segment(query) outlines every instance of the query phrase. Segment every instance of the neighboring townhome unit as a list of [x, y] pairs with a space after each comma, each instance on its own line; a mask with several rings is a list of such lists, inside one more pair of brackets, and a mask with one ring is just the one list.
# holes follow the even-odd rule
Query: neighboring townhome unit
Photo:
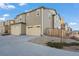
[[5, 22], [0, 22], [0, 35], [4, 34], [5, 32]]
[[5, 21], [5, 33], [10, 34], [11, 34], [11, 25], [15, 24], [15, 20], [9, 20]]
[[60, 19], [55, 9], [53, 9], [42, 7], [38, 7], [40, 8], [34, 9], [26, 13], [26, 35], [41, 35], [45, 34], [48, 29], [53, 28], [60, 28]]
[[26, 22], [25, 17], [25, 13], [18, 15], [15, 19], [15, 24], [11, 25], [11, 34], [14, 35], [25, 35], [26, 33]]
[[11, 29], [10, 28], [10, 21], [8, 20], [6, 21], [5, 22], [5, 33], [10, 34]]
[[3, 35], [7, 34], [10, 34], [11, 32], [11, 25], [14, 24], [15, 24], [15, 20], [8, 20], [4, 22], [0, 22], [0, 34], [2, 35], [5, 34]]

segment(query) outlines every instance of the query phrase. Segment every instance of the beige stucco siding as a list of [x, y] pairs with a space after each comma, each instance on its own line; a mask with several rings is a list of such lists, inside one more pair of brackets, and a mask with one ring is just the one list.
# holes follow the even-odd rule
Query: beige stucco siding
[[43, 15], [43, 32], [44, 32], [48, 31], [46, 30], [53, 27], [52, 20], [52, 15], [57, 13], [53, 10], [45, 9], [44, 8]]
[[58, 15], [57, 15], [53, 18], [55, 19], [54, 22], [54, 27], [60, 29], [61, 28], [60, 19]]
[[[48, 27], [50, 28], [53, 28], [54, 25], [54, 28], [60, 28], [60, 19], [59, 16], [57, 15], [57, 12], [55, 10], [45, 9], [45, 11], [44, 11], [44, 20], [46, 20], [46, 21], [44, 21], [45, 22], [44, 24], [46, 25], [47, 24]], [[53, 22], [53, 20], [55, 21]], [[47, 23], [46, 22], [47, 21]], [[54, 16], [53, 16], [54, 15]], [[47, 23], [48, 23], [48, 24]]]
[[0, 34], [4, 34], [5, 32], [5, 26], [0, 26]]
[[26, 16], [25, 18], [26, 14], [20, 14], [22, 15], [18, 15], [15, 20], [16, 24], [17, 23], [21, 22], [26, 23]]
[[[51, 21], [51, 25], [55, 27], [52, 28], [59, 28], [59, 30], [61, 25], [60, 24], [60, 20], [59, 16], [56, 11], [57, 10], [49, 10], [50, 17]], [[53, 15], [54, 15], [54, 16], [53, 17]], [[53, 23], [53, 21], [54, 21], [54, 22]]]
[[0, 22], [0, 34], [6, 33], [5, 32], [5, 22]]
[[11, 34], [10, 33], [11, 30], [10, 25], [5, 25], [5, 33]]
[[26, 24], [21, 24], [21, 34], [24, 35], [26, 34]]
[[52, 27], [51, 22], [50, 15], [51, 15], [47, 9], [44, 9], [43, 14], [43, 25], [44, 23], [43, 27], [46, 28], [51, 28]]
[[36, 9], [38, 10], [35, 10], [31, 12], [27, 13], [26, 18], [26, 22], [27, 26], [34, 25], [41, 25], [41, 9]]

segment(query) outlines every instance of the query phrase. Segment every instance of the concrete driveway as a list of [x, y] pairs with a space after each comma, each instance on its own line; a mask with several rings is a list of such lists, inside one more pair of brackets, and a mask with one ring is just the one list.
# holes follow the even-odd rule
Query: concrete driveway
[[3, 56], [73, 56], [77, 55], [75, 56], [79, 55], [79, 53], [75, 52], [66, 51], [62, 50], [49, 47], [36, 44], [28, 42], [28, 40], [31, 40], [37, 37], [20, 36], [0, 36], [0, 55]]

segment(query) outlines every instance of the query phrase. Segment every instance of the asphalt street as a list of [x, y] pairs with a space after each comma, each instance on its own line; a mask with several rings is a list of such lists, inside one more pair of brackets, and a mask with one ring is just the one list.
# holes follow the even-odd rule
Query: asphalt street
[[37, 37], [22, 36], [0, 36], [0, 56], [79, 56], [79, 53], [77, 52], [72, 52], [58, 49], [45, 46], [33, 43], [29, 42], [27, 41], [29, 40], [31, 40]]

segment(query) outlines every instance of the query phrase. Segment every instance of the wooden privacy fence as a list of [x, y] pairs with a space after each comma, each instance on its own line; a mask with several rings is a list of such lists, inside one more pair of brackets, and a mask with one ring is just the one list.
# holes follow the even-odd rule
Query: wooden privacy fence
[[53, 36], [60, 37], [63, 36], [61, 37], [66, 37], [66, 31], [65, 30], [57, 29], [48, 29], [46, 33], [46, 35]]

